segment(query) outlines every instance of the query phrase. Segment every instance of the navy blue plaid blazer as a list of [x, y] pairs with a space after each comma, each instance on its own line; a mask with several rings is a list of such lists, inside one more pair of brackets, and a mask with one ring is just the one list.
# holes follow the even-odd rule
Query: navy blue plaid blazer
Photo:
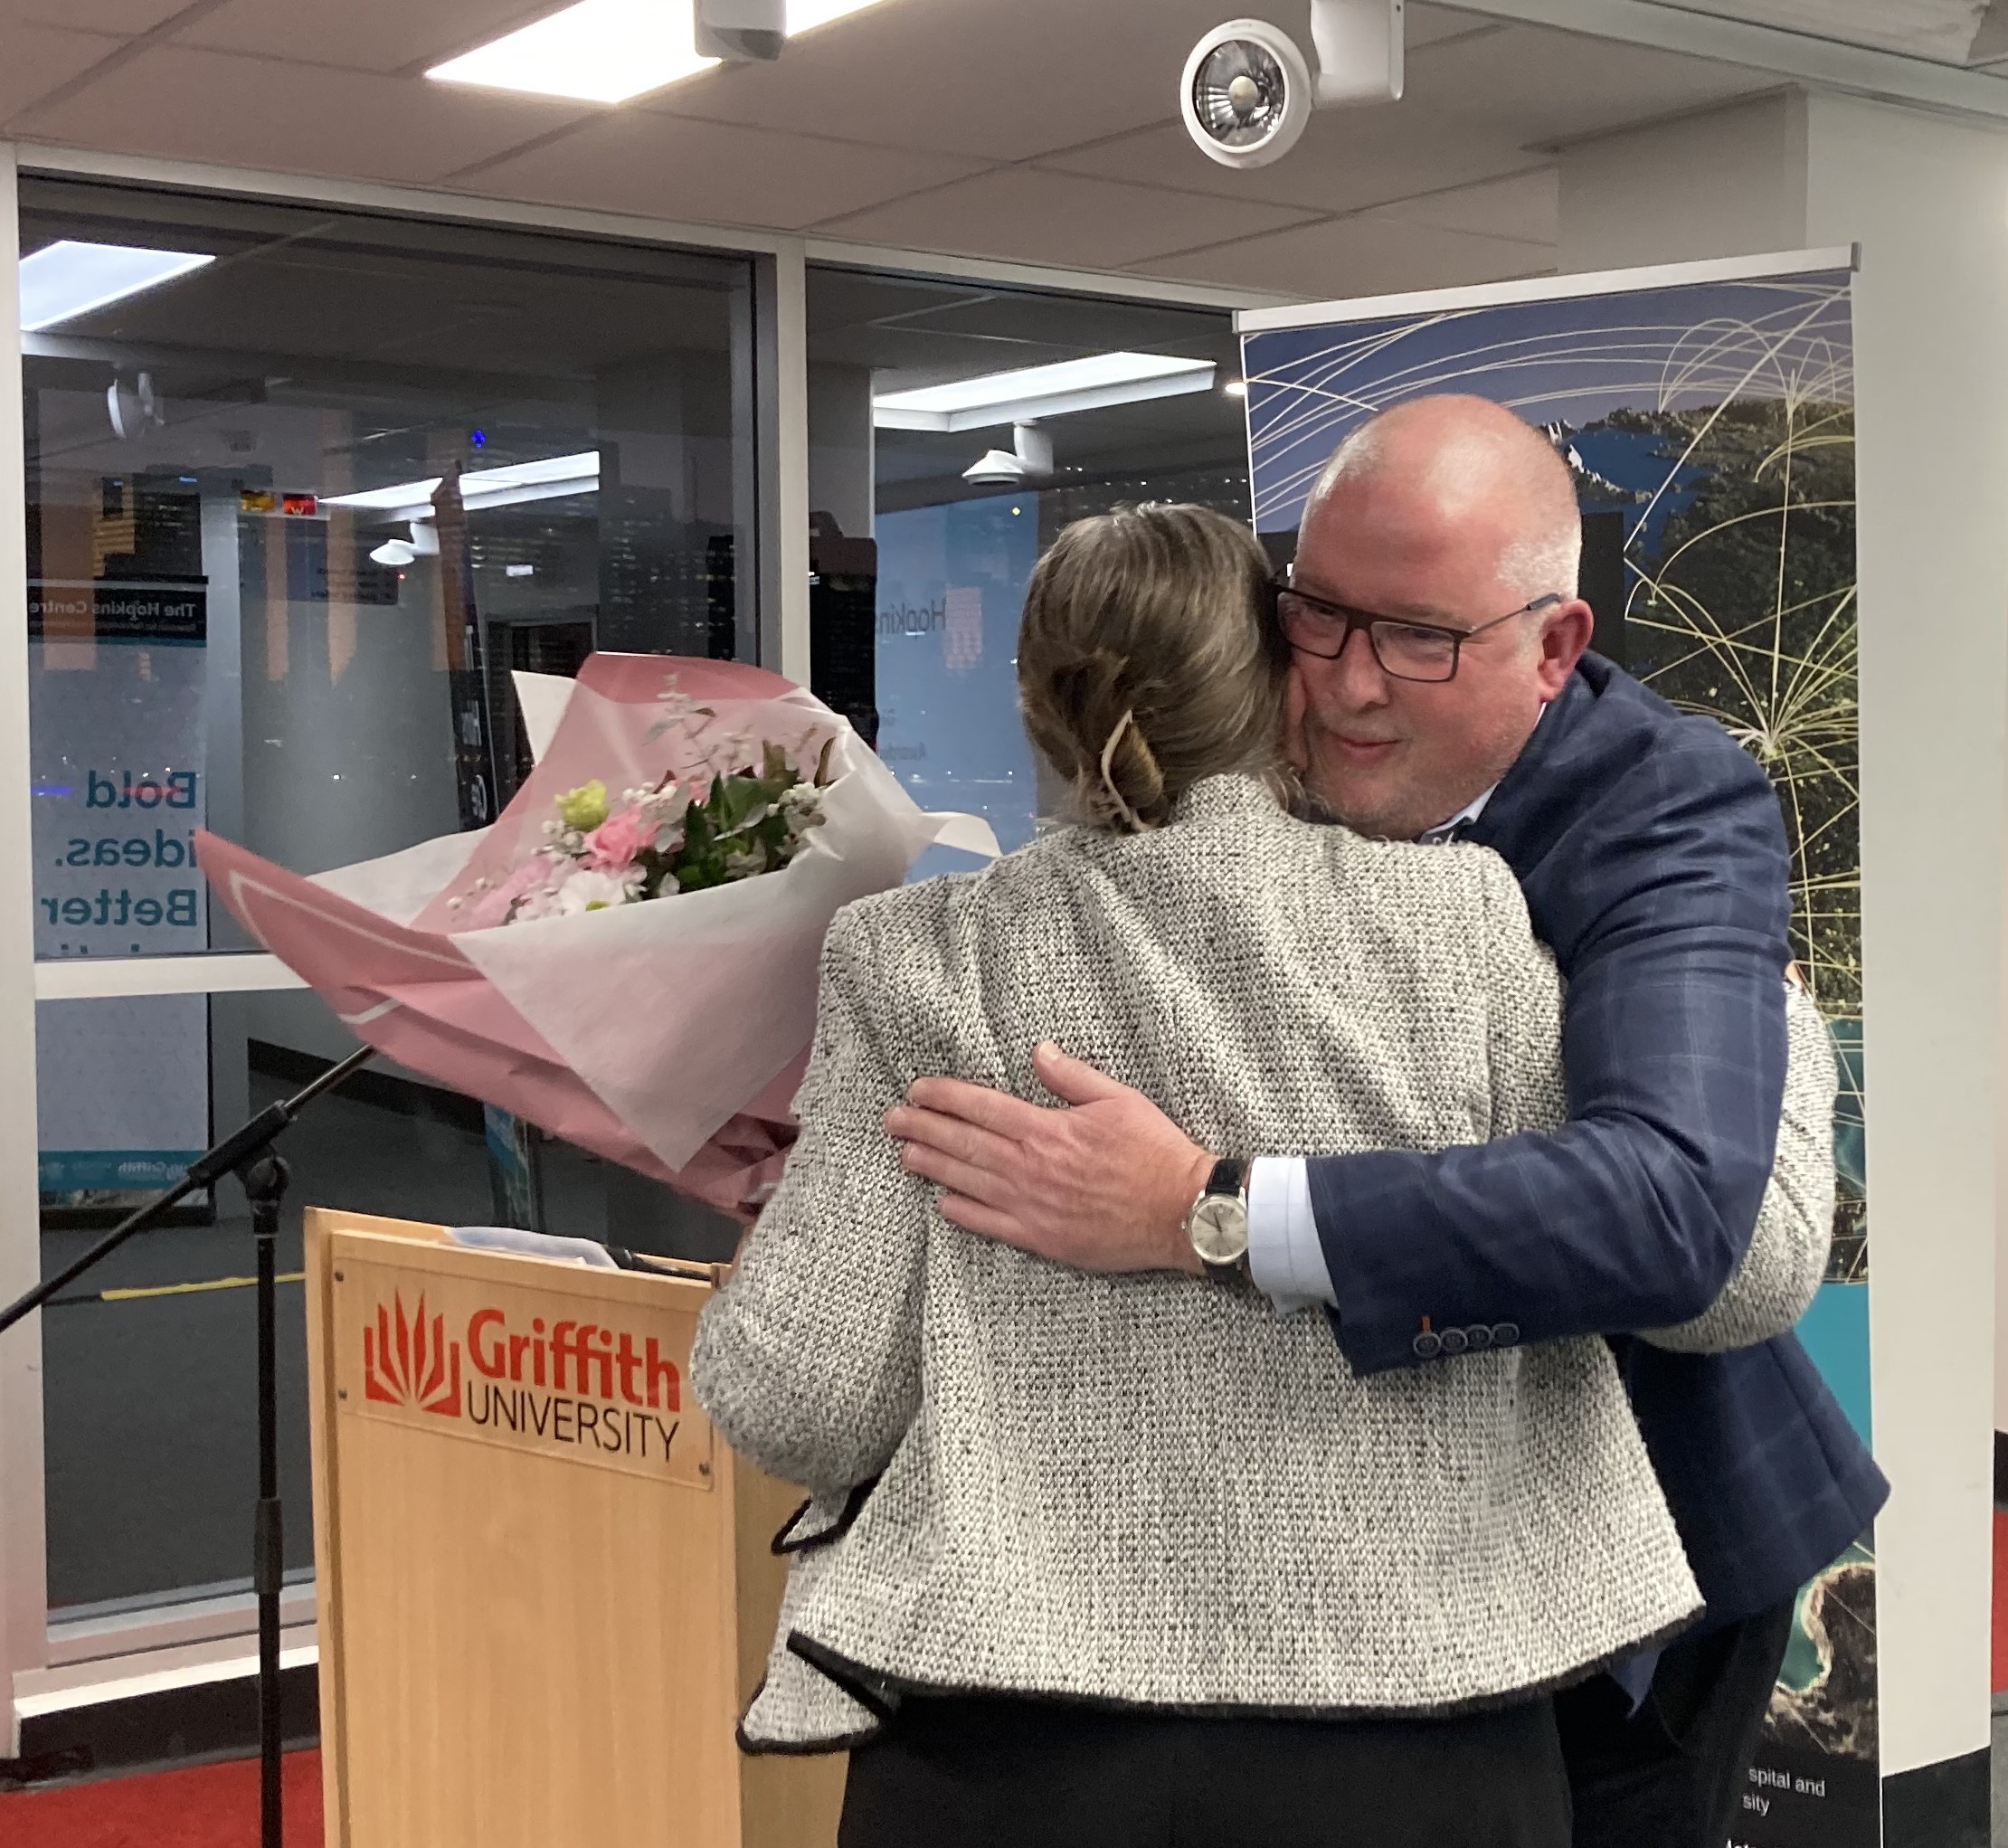
[[1563, 1050], [1572, 1121], [1564, 1130], [1427, 1154], [1393, 1152], [1312, 1159], [1308, 1176], [1344, 1352], [1361, 1374], [1418, 1363], [1468, 1327], [1531, 1341], [1599, 1333], [1612, 1336], [1638, 1419], [1715, 1625], [1778, 1605], [1868, 1529], [1888, 1485], [1795, 1336], [1717, 1357], [1667, 1353], [1623, 1332], [1674, 1325], [1701, 1312], [1725, 1287], [1748, 1246], [1773, 1160], [1787, 1053], [1780, 974], [1788, 960], [1787, 856], [1776, 797], [1762, 770], [1712, 721], [1682, 716], [1609, 661], [1589, 654], [1465, 836], [1501, 853], [1521, 882], [1536, 933], [1553, 949], [1568, 984]]

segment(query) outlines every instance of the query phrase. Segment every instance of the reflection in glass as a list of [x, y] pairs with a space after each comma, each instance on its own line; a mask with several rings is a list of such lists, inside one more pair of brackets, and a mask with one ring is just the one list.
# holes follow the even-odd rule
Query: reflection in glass
[[[204, 826], [306, 873], [374, 856], [490, 819], [528, 767], [509, 670], [572, 673], [592, 649], [753, 657], [751, 265], [732, 257], [70, 180], [22, 180], [22, 267], [38, 304], [22, 344], [26, 422], [30, 732], [38, 956], [113, 959], [251, 948], [204, 889], [190, 840]], [[249, 1214], [233, 1182], [129, 1247], [45, 1317], [50, 1595], [65, 1608], [162, 1596], [242, 1578], [247, 1563], [253, 1374]], [[226, 1131], [354, 1046], [317, 1000], [285, 993], [52, 1001], [37, 1009], [43, 1260], [52, 1266]], [[290, 1132], [287, 1270], [298, 1272], [299, 1210], [312, 1203], [468, 1224], [495, 1217], [493, 1178], [480, 1106], [392, 1070], [371, 1072]], [[636, 1177], [541, 1144], [545, 1223], [641, 1248], [729, 1256], [733, 1230]], [[304, 1568], [310, 1549], [298, 1308], [285, 1311], [288, 1563]]]
[[[127, 956], [246, 947], [187, 863], [187, 836], [206, 825], [298, 870], [317, 871], [490, 819], [515, 778], [521, 743], [506, 683], [512, 664], [574, 662], [584, 648], [736, 655], [748, 599], [751, 413], [734, 344], [744, 345], [750, 270], [743, 261], [40, 178], [22, 184], [24, 263], [65, 299], [24, 341], [38, 954]], [[112, 253], [146, 288], [79, 275], [65, 245]]]
[[[812, 679], [816, 692], [851, 718], [925, 807], [973, 810], [990, 820], [1006, 848], [1023, 843], [1058, 798], [1024, 736], [1016, 708], [1015, 640], [1026, 582], [1036, 558], [1070, 521], [1146, 499], [1197, 501], [1246, 518], [1249, 498], [1242, 402], [1224, 388], [1240, 375], [1230, 317], [1221, 312], [819, 268], [809, 271]], [[963, 856], [934, 849], [916, 865], [914, 877], [968, 863]]]
[[[109, 1602], [247, 1589], [256, 1449], [254, 1248], [242, 1191], [232, 1181], [220, 1188], [213, 1218], [140, 1236], [60, 1297], [43, 1316], [50, 1606], [71, 1617]], [[481, 1106], [392, 1067], [371, 1067], [316, 1104], [279, 1142], [291, 1173], [279, 1252], [282, 1473], [289, 1568], [312, 1566], [300, 1237], [304, 1208], [317, 1205], [447, 1224], [492, 1224], [491, 1184]], [[128, 1099], [79, 1092], [62, 1098], [65, 1135], [85, 1146], [195, 1133], [195, 1122], [226, 1130], [315, 1076], [355, 1045], [317, 997], [284, 994], [45, 1002], [38, 1007], [38, 1032], [61, 1043], [154, 1044], [147, 1069], [169, 1111], [186, 1107], [189, 1074], [161, 1066], [157, 1048], [214, 1041], [214, 1079], [195, 1073], [194, 1118], [177, 1131], [125, 1118]], [[554, 1142], [539, 1149], [548, 1230], [711, 1262], [730, 1257], [738, 1228], [643, 1178]], [[42, 1261], [52, 1271], [98, 1235], [73, 1209], [44, 1212]], [[152, 1019], [163, 1006], [195, 1019]]]

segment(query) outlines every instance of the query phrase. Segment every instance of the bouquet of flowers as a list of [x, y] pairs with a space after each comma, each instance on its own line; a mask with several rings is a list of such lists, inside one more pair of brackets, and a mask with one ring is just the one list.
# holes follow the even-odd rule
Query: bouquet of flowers
[[[810, 829], [821, 821], [821, 792], [828, 781], [833, 737], [822, 744], [812, 779], [804, 779], [781, 744], [764, 743], [758, 767], [724, 768], [709, 755], [696, 776], [671, 771], [654, 785], [629, 789], [612, 804], [603, 782], [596, 778], [556, 796], [554, 815], [544, 821], [545, 845], [503, 877], [478, 879], [470, 895], [448, 901], [466, 930], [599, 910], [705, 889], [782, 869], [799, 854]], [[660, 698], [684, 722], [715, 719], [715, 711], [696, 705], [669, 676]]]
[[226, 905], [255, 938], [327, 1000], [350, 1029], [406, 1066], [733, 1212], [756, 1208], [778, 1177], [794, 1128], [788, 1110], [813, 1030], [819, 951], [830, 917], [843, 903], [898, 883], [919, 851], [935, 841], [994, 855], [988, 826], [970, 817], [923, 813], [842, 718], [780, 677], [737, 663], [595, 654], [573, 680], [516, 677], [537, 766], [493, 826], [307, 879], [206, 832], [197, 837], [200, 862]]

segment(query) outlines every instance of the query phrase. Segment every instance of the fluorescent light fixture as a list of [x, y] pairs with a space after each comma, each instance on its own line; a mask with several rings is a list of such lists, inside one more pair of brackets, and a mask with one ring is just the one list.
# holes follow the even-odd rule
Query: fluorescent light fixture
[[[463, 502], [469, 512], [598, 490], [601, 455], [594, 450], [463, 474], [459, 479]], [[419, 521], [432, 518], [431, 497], [444, 478], [437, 477], [320, 499], [321, 507], [341, 507], [382, 514], [389, 518]]]
[[884, 394], [873, 398], [874, 423], [880, 428], [949, 431], [1028, 422], [1066, 413], [1211, 389], [1217, 367], [1210, 361], [1136, 353], [1114, 353], [986, 375], [951, 384]]
[[879, 0], [788, 0], [786, 14], [788, 36], [792, 37], [876, 4]]
[[428, 79], [606, 103], [620, 102], [707, 69], [720, 62], [696, 53], [692, 0], [579, 0], [577, 4], [424, 72]]
[[[720, 62], [696, 52], [693, 0], [579, 0], [577, 4], [425, 71], [428, 79], [606, 103], [619, 103], [711, 68]], [[785, 12], [791, 37], [877, 3], [874, 0], [791, 0]]]
[[213, 255], [63, 240], [37, 250], [20, 261], [21, 328], [25, 333], [36, 333], [159, 285], [214, 261]]

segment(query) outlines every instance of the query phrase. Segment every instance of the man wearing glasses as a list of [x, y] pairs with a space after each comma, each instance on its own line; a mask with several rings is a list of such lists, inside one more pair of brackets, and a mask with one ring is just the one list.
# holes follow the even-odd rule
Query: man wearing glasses
[[[1723, 1848], [1786, 1641], [1795, 1590], [1866, 1529], [1888, 1487], [1793, 1336], [1719, 1357], [1664, 1352], [1625, 1337], [1694, 1317], [1727, 1285], [1747, 1249], [1772, 1161], [1785, 1067], [1786, 854], [1776, 798], [1762, 771], [1711, 722], [1681, 717], [1588, 647], [1594, 615], [1576, 592], [1582, 532], [1570, 474], [1543, 436], [1489, 401], [1444, 397], [1415, 400], [1369, 422], [1334, 455], [1305, 509], [1294, 571], [1276, 591], [1277, 619], [1293, 653], [1291, 742], [1308, 790], [1340, 821], [1388, 839], [1473, 839], [1506, 858], [1568, 983], [1564, 1054], [1573, 1119], [1562, 1131], [1447, 1151], [1255, 1161], [1246, 1179], [1245, 1267], [1282, 1309], [1323, 1304], [1349, 1361], [1362, 1375], [1429, 1363], [1497, 1342], [1610, 1335], [1709, 1611], [1697, 1633], [1567, 1693], [1559, 1703], [1580, 1848]], [[887, 1121], [910, 1168], [943, 1185], [946, 1216], [971, 1230], [1085, 1269], [1202, 1268], [1192, 1228], [1218, 1272], [1236, 1151], [1199, 1150], [1145, 1099], [1051, 1048], [1039, 1049], [1040, 1076], [1071, 1108], [1049, 1111], [952, 1080], [923, 1080]]]

